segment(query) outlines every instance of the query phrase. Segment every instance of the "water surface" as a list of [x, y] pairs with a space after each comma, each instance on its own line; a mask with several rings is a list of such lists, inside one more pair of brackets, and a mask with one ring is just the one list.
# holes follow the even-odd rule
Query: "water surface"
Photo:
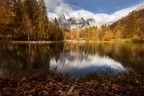
[[0, 51], [0, 77], [4, 77], [13, 75], [24, 74], [43, 73], [47, 73], [52, 70], [57, 70], [58, 72], [67, 73], [73, 76], [81, 76], [89, 73], [96, 72], [103, 73], [110, 72], [114, 74], [125, 72], [132, 70], [138, 73], [139, 74], [144, 74], [144, 46], [143, 44], [121, 43], [94, 43], [90, 42], [84, 43], [76, 42], [78, 43], [63, 43], [41, 44], [1, 44]]

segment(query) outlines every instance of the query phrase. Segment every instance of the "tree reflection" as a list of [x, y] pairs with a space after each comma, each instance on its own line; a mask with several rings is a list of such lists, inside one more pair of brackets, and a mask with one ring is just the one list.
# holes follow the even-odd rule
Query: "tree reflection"
[[[92, 55], [90, 56], [98, 55], [104, 57], [104, 56], [107, 57], [107, 56], [115, 60], [116, 61], [120, 62], [122, 64], [127, 68], [130, 68], [134, 70], [139, 73], [144, 74], [144, 69], [143, 71], [144, 67], [144, 44], [140, 44], [126, 43], [85, 43], [81, 44], [78, 44], [81, 46], [78, 46], [80, 51], [76, 51], [80, 53], [78, 54], [84, 54], [84, 56], [88, 56]], [[71, 47], [73, 45], [72, 43]]]
[[50, 59], [52, 58], [56, 60], [60, 59], [59, 58], [59, 56], [63, 50], [63, 44], [61, 43], [57, 43], [59, 44], [40, 45], [36, 44], [22, 44], [18, 45], [12, 44], [2, 44], [0, 50], [0, 63], [1, 61], [0, 68], [0, 75], [1, 77], [5, 76], [9, 76], [15, 74], [24, 74], [28, 72], [29, 75], [29, 72], [35, 73], [35, 72], [39, 73], [42, 72], [44, 73], [49, 72], [49, 67]]
[[51, 60], [57, 61], [56, 62], [56, 63], [60, 61], [63, 66], [67, 61], [72, 62], [77, 59], [78, 61], [79, 59], [79, 63], [83, 62], [83, 60], [87, 60], [87, 64], [91, 58], [95, 56], [103, 57], [107, 57], [122, 64], [125, 68], [128, 68], [133, 70], [140, 74], [144, 74], [144, 44], [121, 43], [61, 43], [41, 44], [7, 44], [1, 43], [0, 52], [0, 77], [3, 77], [13, 75], [23, 74], [40, 73], [40, 72], [44, 73], [48, 73], [50, 70], [50, 66]]

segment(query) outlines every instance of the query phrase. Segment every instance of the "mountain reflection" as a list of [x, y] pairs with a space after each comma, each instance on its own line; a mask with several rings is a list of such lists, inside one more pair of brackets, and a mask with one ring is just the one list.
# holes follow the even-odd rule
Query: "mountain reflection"
[[[69, 56], [64, 55], [60, 57], [62, 58], [57, 62], [54, 61], [56, 60], [51, 60], [50, 65], [51, 63], [51, 68], [55, 68], [56, 67], [58, 71], [66, 73], [70, 73], [72, 75], [76, 76], [80, 75], [84, 75], [88, 73], [97, 72], [101, 73], [102, 72], [107, 72], [112, 71], [110, 72], [116, 73], [125, 71], [125, 68], [119, 63], [113, 60], [108, 57], [101, 57], [97, 55], [93, 56], [88, 56], [87, 59], [83, 58], [77, 54], [76, 53], [74, 57], [69, 54]], [[69, 59], [73, 57], [73, 60]]]
[[50, 65], [53, 69], [55, 67], [58, 71], [66, 73], [69, 73], [76, 76], [78, 75], [82, 75], [93, 72], [108, 72], [110, 71], [114, 73], [125, 72], [127, 68], [127, 72], [128, 70], [128, 69], [136, 71], [138, 73], [143, 74], [144, 72], [143, 70], [144, 66], [144, 55], [143, 57], [144, 49], [144, 45], [140, 44], [122, 43], [69, 43], [71, 44], [67, 44], [65, 49], [60, 56], [59, 61], [56, 62], [55, 60], [51, 59], [50, 61]]
[[144, 74], [144, 46], [143, 44], [121, 43], [68, 43], [63, 43], [41, 44], [7, 44], [5, 43], [1, 44], [0, 51], [0, 77], [4, 77], [12, 75], [17, 75], [15, 76], [26, 74], [48, 73], [51, 69], [56, 68], [59, 72], [68, 73], [74, 76], [77, 76], [86, 74], [92, 72], [106, 72], [110, 70], [111, 71], [115, 73], [121, 72], [125, 72], [126, 69], [130, 69], [140, 74]]

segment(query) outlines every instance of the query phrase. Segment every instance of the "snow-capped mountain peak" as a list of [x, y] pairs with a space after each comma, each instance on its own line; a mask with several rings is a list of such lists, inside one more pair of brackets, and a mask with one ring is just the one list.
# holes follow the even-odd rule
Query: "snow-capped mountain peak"
[[60, 26], [65, 28], [68, 29], [81, 28], [87, 27], [96, 26], [96, 20], [92, 18], [90, 18], [86, 20], [83, 18], [78, 19], [78, 18], [75, 17], [66, 19], [64, 14], [63, 13], [60, 17], [59, 15], [58, 22]]

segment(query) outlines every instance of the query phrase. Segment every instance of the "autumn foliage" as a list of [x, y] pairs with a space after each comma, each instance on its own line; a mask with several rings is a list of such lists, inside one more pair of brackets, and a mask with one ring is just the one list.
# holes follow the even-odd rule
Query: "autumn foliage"
[[47, 12], [47, 11], [44, 0], [0, 0], [0, 39], [7, 40], [7, 39], [14, 40], [28, 40], [26, 41], [33, 40], [40, 40], [38, 41], [45, 40], [63, 40], [63, 34], [62, 29], [55, 23], [57, 22], [52, 22], [48, 19]]

